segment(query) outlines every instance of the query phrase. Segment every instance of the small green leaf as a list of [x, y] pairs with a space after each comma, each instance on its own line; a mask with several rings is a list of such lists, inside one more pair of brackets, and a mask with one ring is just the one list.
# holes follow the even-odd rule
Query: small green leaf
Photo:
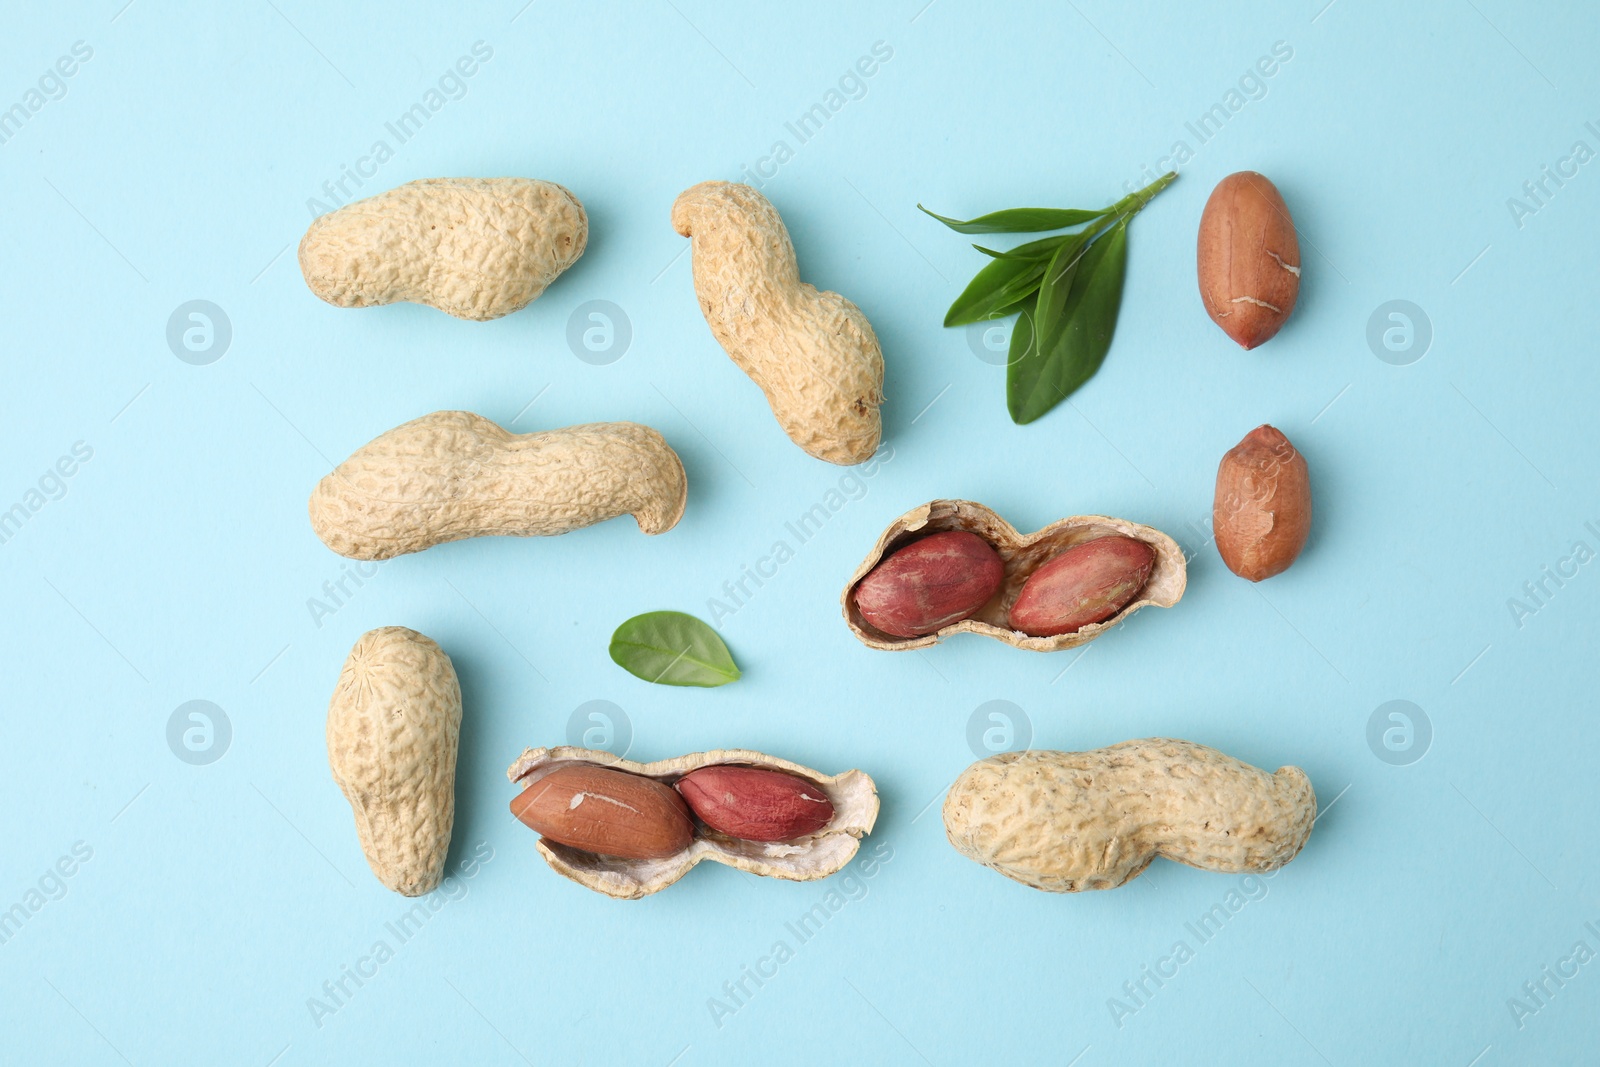
[[674, 611], [656, 611], [635, 616], [619, 626], [613, 635], [609, 649], [612, 660], [634, 675], [649, 682], [680, 686], [716, 687], [738, 679], [742, 675], [724, 642], [710, 626], [691, 615]]
[[1019, 308], [1019, 317], [1013, 329], [1008, 352], [1008, 382], [1011, 374], [1011, 368], [1028, 359], [1032, 350], [1034, 334], [1034, 320], [1036, 312], [1037, 300], [1036, 296], [1024, 301]]
[[1086, 231], [1063, 243], [1052, 257], [1042, 278], [1039, 293], [1038, 308], [1034, 325], [1037, 333], [1041, 338], [1051, 334], [1067, 302], [1079, 262], [1085, 252], [1092, 232]]
[[1046, 238], [1026, 243], [1005, 251], [998, 251], [974, 243], [973, 248], [995, 259], [1017, 259], [1033, 261], [1050, 258], [1063, 243], [1080, 235], [1070, 234]]
[[1035, 259], [1006, 259], [994, 260], [981, 269], [951, 306], [943, 322], [947, 328], [986, 320], [1005, 313], [1006, 309], [1036, 290], [1048, 261]]
[[[1007, 403], [1014, 422], [1022, 425], [1036, 420], [1095, 375], [1109, 350], [1120, 306], [1127, 258], [1127, 220], [1123, 220], [1090, 246], [1078, 262], [1070, 292], [1050, 334], [1041, 332], [1035, 345], [1031, 333], [1022, 358], [1008, 363]], [[1013, 333], [1013, 355], [1017, 350], [1017, 333]]]
[[1094, 210], [1072, 209], [1022, 208], [997, 211], [964, 221], [952, 219], [932, 212], [918, 204], [918, 208], [956, 232], [969, 234], [1040, 232], [1069, 227], [1096, 219], [1106, 214], [1108, 209]]

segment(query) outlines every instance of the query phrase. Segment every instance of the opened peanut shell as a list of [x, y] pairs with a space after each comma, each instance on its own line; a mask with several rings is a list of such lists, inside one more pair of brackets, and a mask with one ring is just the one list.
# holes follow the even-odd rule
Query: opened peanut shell
[[[844, 617], [852, 632], [867, 646], [884, 651], [926, 648], [956, 633], [977, 633], [997, 639], [1015, 647], [1033, 651], [1053, 651], [1076, 647], [1091, 641], [1145, 606], [1171, 607], [1181, 599], [1186, 585], [1186, 563], [1181, 549], [1170, 537], [1153, 528], [1118, 518], [1090, 515], [1065, 518], [1032, 533], [1022, 534], [985, 505], [963, 500], [934, 500], [902, 515], [886, 529], [846, 585], [841, 600]], [[899, 637], [874, 627], [864, 616], [854, 596], [857, 587], [887, 556], [929, 535], [960, 530], [977, 535], [992, 545], [1005, 568], [998, 591], [972, 614], [920, 636]], [[1149, 545], [1155, 557], [1146, 581], [1134, 599], [1111, 616], [1068, 633], [1036, 637], [1010, 627], [1010, 613], [1030, 575], [1067, 549], [1099, 538], [1116, 536], [1131, 538]]]
[[[574, 848], [541, 836], [536, 845], [553, 870], [585, 887], [618, 899], [638, 899], [671, 886], [701, 861], [711, 860], [757, 875], [795, 881], [822, 879], [842, 869], [856, 854], [860, 838], [872, 830], [880, 805], [872, 778], [857, 769], [829, 777], [792, 762], [751, 750], [715, 750], [647, 763], [634, 762], [601, 750], [563, 746], [527, 749], [509, 768], [506, 776], [524, 792], [553, 771], [574, 767], [605, 768], [647, 778], [669, 787], [692, 772], [714, 766], [740, 766], [786, 772], [813, 784], [832, 806], [832, 815], [822, 827], [790, 841], [761, 841], [738, 838], [701, 826], [683, 848], [661, 858], [627, 858]], [[609, 798], [597, 795], [592, 798], [603, 805]]]

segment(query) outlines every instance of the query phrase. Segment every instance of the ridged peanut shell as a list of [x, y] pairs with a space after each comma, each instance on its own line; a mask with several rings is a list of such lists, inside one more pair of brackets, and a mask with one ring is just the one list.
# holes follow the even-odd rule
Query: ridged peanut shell
[[951, 787], [942, 810], [948, 839], [960, 854], [1025, 885], [1055, 893], [1120, 887], [1144, 871], [1157, 855], [1204, 870], [1231, 873], [1274, 871], [1293, 859], [1307, 842], [1316, 816], [1316, 796], [1304, 772], [1291, 765], [1269, 773], [1204, 745], [1154, 737], [1083, 752], [1032, 750], [1004, 753], [971, 764]]
[[782, 771], [807, 779], [824, 792], [834, 808], [833, 818], [814, 834], [790, 842], [761, 842], [732, 838], [712, 832], [699, 832], [686, 849], [666, 859], [621, 859], [578, 850], [540, 838], [537, 847], [547, 863], [560, 874], [592, 890], [620, 899], [638, 899], [669, 887], [702, 861], [718, 862], [749, 873], [792, 881], [809, 881], [824, 878], [843, 868], [857, 852], [860, 837], [872, 831], [880, 805], [872, 778], [857, 769], [828, 777], [796, 763], [751, 750], [714, 750], [643, 764], [599, 750], [563, 746], [527, 749], [507, 770], [508, 779], [521, 790], [546, 769], [576, 760], [649, 777], [668, 784], [699, 768], [727, 764], [744, 765]]
[[432, 891], [441, 881], [453, 825], [455, 773], [462, 706], [458, 681], [450, 659], [432, 639], [402, 626], [370, 630], [356, 642], [343, 667], [327, 713], [326, 738], [332, 776], [352, 807], [361, 846], [374, 875], [387, 887], [408, 897]]
[[517, 435], [470, 411], [440, 411], [392, 429], [361, 448], [320, 481], [310, 498], [309, 511], [314, 532], [330, 549], [352, 559], [381, 560], [455, 540], [487, 535], [536, 536], [557, 535], [630, 513], [645, 534], [660, 534], [677, 524], [686, 504], [687, 484], [682, 462], [657, 431], [635, 423], [599, 423]]
[[[956, 634], [974, 632], [1025, 650], [1048, 652], [1077, 647], [1097, 638], [1145, 606], [1171, 607], [1181, 599], [1186, 586], [1186, 563], [1182, 550], [1170, 537], [1151, 527], [1116, 518], [1090, 515], [1065, 518], [1024, 536], [988, 507], [971, 501], [939, 499], [910, 510], [889, 525], [847, 583], [840, 599], [845, 621], [859, 641], [880, 651], [925, 648]], [[876, 629], [864, 618], [853, 600], [855, 587], [885, 557], [918, 538], [951, 529], [974, 533], [992, 544], [1004, 564], [1004, 577], [998, 593], [974, 614], [921, 637], [901, 638]], [[1072, 633], [1036, 638], [1009, 627], [1009, 614], [1028, 578], [1053, 557], [1078, 544], [1114, 534], [1148, 543], [1156, 557], [1147, 581], [1134, 600], [1103, 622], [1088, 624]]]
[[747, 185], [708, 180], [681, 193], [672, 207], [672, 225], [680, 235], [692, 238], [692, 266], [697, 299], [714, 337], [736, 364], [762, 389], [784, 433], [812, 456], [840, 465], [860, 464], [877, 450], [882, 432], [880, 413], [884, 368], [879, 342], [865, 315], [845, 297], [801, 283], [791, 239], [776, 209], [763, 195]]
[[303, 278], [316, 296], [338, 307], [362, 307], [408, 301], [427, 305], [459, 318], [485, 322], [524, 308], [585, 251], [588, 229], [586, 214], [580, 202], [566, 188], [550, 182], [519, 178], [439, 178], [414, 181], [323, 215], [312, 221], [298, 249]]

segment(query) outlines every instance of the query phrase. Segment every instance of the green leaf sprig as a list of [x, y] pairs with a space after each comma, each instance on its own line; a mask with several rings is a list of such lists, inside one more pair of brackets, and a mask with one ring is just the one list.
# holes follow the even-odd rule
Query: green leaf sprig
[[1000, 252], [975, 243], [973, 247], [991, 258], [949, 308], [943, 324], [950, 328], [1020, 314], [1012, 335], [1007, 368], [1007, 405], [1013, 421], [1022, 425], [1036, 420], [1074, 392], [1098, 371], [1110, 346], [1120, 308], [1127, 257], [1128, 221], [1178, 176], [1173, 171], [1102, 210], [1025, 208], [997, 211], [962, 222], [917, 207], [955, 231], [966, 234], [1029, 233], [1083, 226], [1078, 232], [1043, 238]]
[[611, 659], [631, 673], [649, 682], [679, 686], [716, 687], [736, 680], [742, 675], [725, 643], [711, 627], [694, 616], [674, 611], [657, 611], [639, 615], [624, 621], [614, 633], [609, 648]]

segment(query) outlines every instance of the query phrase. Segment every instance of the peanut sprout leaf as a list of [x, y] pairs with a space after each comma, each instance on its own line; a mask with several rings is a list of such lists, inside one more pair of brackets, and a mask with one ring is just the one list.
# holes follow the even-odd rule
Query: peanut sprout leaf
[[1035, 259], [995, 259], [978, 272], [971, 282], [952, 304], [944, 320], [945, 327], [965, 325], [994, 317], [1038, 288], [1048, 261]]
[[973, 243], [973, 248], [994, 259], [1014, 259], [1037, 260], [1050, 258], [1062, 243], [1080, 235], [1070, 234], [1046, 238], [1022, 244], [1004, 252]]
[[715, 687], [737, 680], [741, 674], [724, 642], [712, 628], [694, 616], [674, 611], [657, 611], [638, 615], [622, 623], [613, 634], [609, 649], [612, 660], [634, 675], [648, 682], [680, 686]]
[[943, 322], [946, 327], [969, 325], [1020, 312], [1012, 335], [1007, 367], [1007, 406], [1014, 421], [1021, 425], [1038, 419], [1097, 373], [1109, 350], [1121, 304], [1127, 256], [1127, 223], [1178, 176], [1171, 170], [1102, 210], [1023, 208], [994, 212], [968, 220], [951, 219], [916, 206], [951, 229], [964, 233], [1032, 232], [1084, 225], [1080, 231], [1027, 242], [1002, 252], [974, 243], [973, 248], [991, 258], [950, 307]]
[[1097, 219], [1108, 213], [1109, 209], [1094, 210], [1072, 209], [1026, 208], [1011, 209], [993, 212], [965, 221], [949, 218], [935, 213], [918, 204], [920, 210], [957, 232], [970, 234], [1039, 232], [1069, 227]]
[[1008, 378], [1010, 374], [1010, 368], [1029, 358], [1033, 345], [1036, 298], [1030, 298], [1021, 304], [1019, 317], [1013, 329], [1008, 352]]
[[1041, 280], [1035, 326], [1036, 331], [1041, 338], [1051, 335], [1068, 300], [1078, 264], [1086, 252], [1089, 240], [1099, 232], [1088, 230], [1062, 245], [1052, 258]]
[[1024, 358], [1008, 364], [1007, 401], [1013, 420], [1021, 425], [1041, 417], [1087, 381], [1099, 369], [1110, 346], [1120, 308], [1127, 257], [1127, 220], [1121, 221], [1090, 246], [1078, 262], [1070, 292], [1049, 335], [1041, 331]]

